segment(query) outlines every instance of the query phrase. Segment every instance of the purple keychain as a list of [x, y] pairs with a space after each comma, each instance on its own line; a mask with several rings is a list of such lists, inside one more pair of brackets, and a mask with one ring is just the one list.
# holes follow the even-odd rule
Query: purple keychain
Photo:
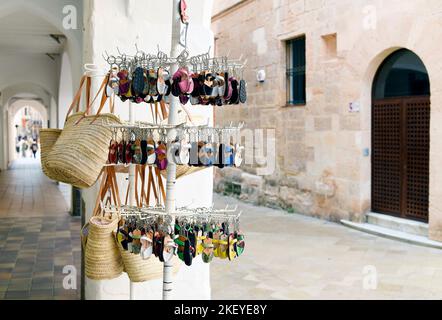
[[155, 162], [157, 166], [160, 170], [165, 170], [167, 167], [167, 155], [166, 146], [164, 143], [160, 142], [155, 150], [156, 158], [156, 162]]

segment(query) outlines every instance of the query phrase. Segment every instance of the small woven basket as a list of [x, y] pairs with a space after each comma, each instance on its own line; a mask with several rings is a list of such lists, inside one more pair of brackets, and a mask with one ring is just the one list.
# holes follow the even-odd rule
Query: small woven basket
[[40, 129], [40, 140], [41, 158], [41, 162], [42, 170], [45, 175], [51, 179], [56, 180], [56, 176], [52, 174], [52, 172], [47, 165], [47, 161], [48, 155], [54, 145], [59, 137], [62, 131], [61, 129]]
[[115, 217], [111, 219], [97, 216], [93, 216], [89, 222], [85, 253], [85, 273], [87, 277], [94, 280], [112, 279], [121, 275], [124, 267], [121, 256], [114, 239], [113, 232], [117, 228], [119, 219]]
[[[202, 170], [208, 168], [206, 167], [200, 167], [185, 165], [177, 165], [176, 168], [176, 179], [180, 178], [181, 177], [186, 176], [191, 174]], [[161, 175], [165, 178], [167, 178], [167, 170], [162, 170], [161, 173]]]
[[[157, 279], [163, 278], [163, 263], [159, 261], [160, 260], [153, 255], [147, 260], [142, 259], [141, 255], [137, 254], [133, 254], [125, 250], [118, 242], [116, 238], [116, 234], [114, 231], [114, 236], [124, 264], [124, 270], [128, 275], [132, 282], [142, 282]], [[180, 265], [178, 257], [173, 257], [173, 263], [174, 267], [173, 270], [174, 274], [178, 272]]]
[[[102, 114], [98, 115], [98, 119], [92, 123], [96, 116], [84, 116], [84, 113], [77, 113], [68, 117], [65, 126], [56, 142], [45, 159], [46, 170], [49, 170], [51, 177], [55, 180], [69, 184], [79, 188], [87, 188], [91, 186], [96, 182], [103, 167], [107, 160], [109, 142], [112, 137], [112, 130], [108, 127], [103, 125], [103, 121], [109, 124], [121, 124], [119, 118], [112, 114]], [[80, 118], [84, 118], [78, 124], [76, 123]]]

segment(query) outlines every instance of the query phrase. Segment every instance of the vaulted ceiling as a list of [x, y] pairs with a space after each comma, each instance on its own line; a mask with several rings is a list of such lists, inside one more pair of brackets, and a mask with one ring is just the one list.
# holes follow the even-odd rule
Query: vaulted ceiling
[[27, 11], [21, 10], [15, 12], [0, 19], [0, 53], [5, 54], [58, 54], [62, 51], [63, 43], [63, 38], [60, 38], [60, 43], [50, 35], [58, 35], [62, 33], [42, 18]]

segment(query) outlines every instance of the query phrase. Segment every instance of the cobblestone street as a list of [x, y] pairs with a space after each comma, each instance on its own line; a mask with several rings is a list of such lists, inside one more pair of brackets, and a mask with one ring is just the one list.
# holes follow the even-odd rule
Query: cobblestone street
[[[442, 256], [440, 250], [416, 246], [367, 234], [347, 228], [338, 224], [272, 209], [245, 204], [231, 198], [215, 195], [215, 205], [219, 207], [236, 204], [243, 210], [241, 226], [246, 236], [246, 249], [243, 255], [232, 263], [217, 259], [211, 264], [212, 299], [398, 299], [442, 299]], [[364, 281], [373, 284], [371, 278], [373, 267], [377, 270], [377, 290], [364, 289]]]

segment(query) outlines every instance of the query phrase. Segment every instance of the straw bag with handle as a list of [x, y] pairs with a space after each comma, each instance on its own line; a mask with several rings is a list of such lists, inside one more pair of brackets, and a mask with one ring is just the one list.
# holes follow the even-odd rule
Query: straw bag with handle
[[[116, 242], [124, 263], [125, 270], [132, 282], [142, 282], [161, 278], [163, 274], [163, 263], [153, 256], [146, 260], [144, 260], [140, 254], [134, 254], [126, 251], [118, 241], [116, 232], [115, 232]], [[135, 188], [135, 193], [137, 206], [141, 207], [145, 203], [149, 204], [149, 195], [151, 186], [155, 193], [155, 197], [158, 201], [154, 179], [151, 171], [149, 169], [149, 176], [147, 184], [149, 190], [146, 194], [145, 189], [146, 165], [137, 165], [136, 169]], [[178, 259], [175, 256], [172, 261], [174, 266], [174, 272], [178, 272], [180, 263]], [[141, 181], [141, 194], [138, 190], [138, 181], [139, 177]], [[127, 203], [127, 196], [126, 201]]]
[[48, 168], [47, 163], [47, 159], [48, 155], [61, 133], [62, 129], [40, 129], [40, 136], [41, 166], [43, 171], [46, 176], [53, 180], [57, 180], [57, 176], [52, 174], [52, 171]]
[[[53, 180], [58, 180], [58, 177], [56, 173], [53, 173], [47, 163], [48, 156], [54, 145], [58, 139], [62, 131], [62, 129], [47, 128], [49, 129], [40, 129], [41, 162], [42, 170], [46, 176]], [[72, 103], [70, 108], [76, 107], [76, 112], [79, 113], [79, 105], [81, 94], [81, 90], [86, 80], [86, 103], [89, 107], [90, 102], [90, 98], [91, 78], [85, 76], [81, 78], [80, 87], [77, 92]]]
[[[77, 112], [71, 115], [75, 108], [78, 111], [82, 88], [86, 80], [86, 88], [87, 100], [89, 100], [90, 84], [90, 77], [83, 76], [80, 86], [68, 111], [64, 128], [61, 132], [57, 140], [45, 158], [45, 168], [49, 173], [49, 177], [55, 180], [73, 185], [79, 188], [87, 188], [93, 185], [97, 180], [104, 164], [106, 163], [108, 152], [108, 144], [112, 136], [112, 130], [103, 124], [119, 124], [122, 122], [113, 113], [113, 109], [112, 96], [110, 99], [110, 105], [111, 113], [100, 114], [108, 98], [105, 93], [105, 87], [107, 83], [108, 75], [103, 81], [100, 88], [92, 102], [88, 104], [86, 112]], [[90, 115], [92, 106], [101, 91], [102, 93], [101, 103], [96, 115]]]
[[[82, 228], [82, 243], [85, 248], [85, 273], [88, 278], [96, 280], [111, 279], [115, 278], [121, 275], [124, 267], [121, 257], [114, 239], [113, 233], [118, 227], [119, 218], [117, 214], [107, 217], [101, 214], [100, 201], [104, 200], [112, 204], [112, 198], [116, 207], [120, 205], [115, 171], [113, 167], [105, 167], [103, 170], [103, 176], [93, 215], [88, 223]], [[110, 196], [106, 199], [109, 192]]]
[[[186, 165], [176, 165], [176, 179], [189, 175], [193, 173], [198, 172], [207, 168], [209, 167], [197, 167]], [[161, 173], [162, 176], [166, 178], [167, 176], [167, 170], [162, 170]]]

